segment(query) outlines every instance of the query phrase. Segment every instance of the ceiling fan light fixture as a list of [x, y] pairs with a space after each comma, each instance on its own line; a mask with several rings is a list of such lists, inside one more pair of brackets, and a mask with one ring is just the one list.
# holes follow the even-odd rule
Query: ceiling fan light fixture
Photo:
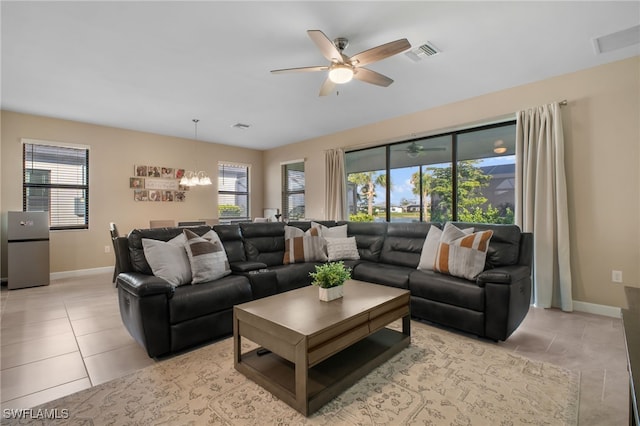
[[507, 147], [504, 146], [504, 141], [502, 140], [498, 140], [494, 142], [494, 150], [493, 148], [494, 153], [499, 154], [503, 154], [507, 152]]
[[352, 80], [354, 73], [353, 67], [343, 64], [335, 64], [330, 67], [328, 78], [334, 83], [339, 84], [343, 84], [348, 82]]

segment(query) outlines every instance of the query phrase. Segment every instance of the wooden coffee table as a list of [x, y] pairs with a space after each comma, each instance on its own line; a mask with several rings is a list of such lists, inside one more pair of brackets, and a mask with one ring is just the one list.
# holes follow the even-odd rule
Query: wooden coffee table
[[[368, 373], [410, 344], [410, 292], [405, 290], [353, 280], [345, 282], [344, 297], [330, 302], [319, 301], [317, 287], [310, 286], [242, 304], [234, 307], [234, 365], [236, 369], [306, 416], [317, 410]], [[244, 353], [240, 350], [243, 336], [263, 347]], [[390, 323], [402, 317], [402, 332], [384, 328]]]

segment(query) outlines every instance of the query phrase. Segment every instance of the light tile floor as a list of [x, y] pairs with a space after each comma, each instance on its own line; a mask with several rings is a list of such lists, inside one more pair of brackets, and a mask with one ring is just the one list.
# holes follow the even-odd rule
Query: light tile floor
[[[4, 286], [0, 292], [0, 404], [2, 408], [28, 408], [124, 375], [158, 362], [148, 357], [146, 353], [129, 335], [121, 322], [118, 309], [117, 294], [108, 273], [52, 281], [50, 286], [8, 291]], [[572, 313], [532, 308], [522, 325], [508, 340], [497, 345], [527, 357], [581, 371], [580, 406], [579, 417], [580, 425], [628, 425], [628, 377], [626, 369], [626, 356], [621, 320], [576, 312]]]

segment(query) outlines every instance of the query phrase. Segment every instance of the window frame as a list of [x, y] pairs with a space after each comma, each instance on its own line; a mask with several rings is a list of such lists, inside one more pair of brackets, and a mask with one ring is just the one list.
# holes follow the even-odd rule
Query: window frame
[[[372, 146], [346, 151], [345, 156], [351, 153], [377, 149], [384, 149], [384, 170], [387, 184], [384, 189], [386, 210], [385, 213], [385, 222], [391, 222], [391, 200], [392, 184], [389, 184], [392, 169], [391, 164], [391, 153], [394, 146], [415, 142], [422, 142], [437, 138], [450, 137], [450, 147], [451, 155], [450, 159], [452, 182], [452, 214], [451, 221], [458, 221], [458, 162], [463, 160], [458, 159], [458, 137], [463, 134], [472, 133], [495, 128], [512, 126], [516, 125], [516, 119], [505, 119], [488, 124], [463, 128], [421, 137], [414, 137], [385, 144]], [[423, 213], [425, 208], [422, 197], [419, 197], [420, 212], [419, 217], [420, 222], [424, 221], [424, 217]], [[423, 164], [419, 166], [420, 173], [420, 187], [422, 184], [422, 169], [428, 165]], [[347, 169], [345, 179], [348, 186], [349, 184], [348, 177], [350, 173]], [[373, 166], [373, 170], [378, 170]]]
[[[305, 162], [302, 158], [302, 160], [296, 160], [284, 163], [281, 164], [282, 192], [281, 206], [282, 210], [282, 214], [285, 219], [289, 221], [289, 196], [294, 195], [302, 195], [304, 200], [302, 206], [306, 209], [306, 185]], [[291, 190], [289, 187], [288, 174], [287, 176], [288, 167], [295, 165], [299, 165], [302, 164], [302, 171], [304, 179], [303, 189], [299, 190]]]
[[[84, 191], [84, 223], [80, 225], [53, 225], [52, 215], [54, 215], [51, 205], [51, 198], [49, 198], [49, 206], [47, 211], [49, 215], [49, 231], [82, 230], [89, 229], [89, 202], [90, 186], [89, 182], [90, 154], [90, 149], [89, 145], [74, 144], [43, 140], [27, 139], [21, 139], [22, 149], [22, 207], [23, 211], [42, 211], [40, 210], [27, 210], [29, 205], [28, 200], [28, 195], [29, 189], [46, 189], [50, 191], [58, 189], [65, 190], [77, 190]], [[79, 151], [84, 151], [84, 184], [46, 183], [41, 183], [27, 182], [27, 177], [28, 171], [40, 170], [33, 167], [29, 168], [27, 162], [27, 153], [28, 147], [34, 147], [41, 146], [56, 148], [73, 149]], [[63, 164], [61, 163], [50, 162], [53, 164]]]
[[[218, 209], [219, 220], [232, 222], [237, 221], [245, 221], [251, 219], [251, 212], [250, 207], [251, 203], [250, 194], [251, 190], [250, 187], [251, 165], [247, 164], [224, 161], [218, 161], [218, 171], [217, 176], [218, 182], [217, 201], [217, 205], [220, 206], [220, 195], [245, 196], [247, 201], [246, 208], [246, 216], [230, 217], [222, 217]], [[247, 180], [246, 191], [238, 191], [220, 190], [221, 186], [219, 182], [221, 170], [224, 174], [223, 168], [224, 166], [237, 167], [246, 169], [246, 178]]]

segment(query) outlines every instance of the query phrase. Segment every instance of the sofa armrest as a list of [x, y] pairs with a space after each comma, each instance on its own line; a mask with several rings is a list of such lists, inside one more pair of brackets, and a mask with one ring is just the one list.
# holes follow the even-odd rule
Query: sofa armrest
[[163, 279], [152, 275], [148, 275], [136, 272], [120, 273], [117, 279], [118, 286], [124, 290], [138, 297], [146, 297], [161, 294], [166, 294], [169, 299], [174, 294], [175, 290], [173, 286]]
[[508, 285], [531, 276], [531, 270], [528, 266], [520, 265], [511, 265], [509, 266], [504, 266], [483, 271], [482, 273], [477, 276], [476, 281], [479, 286], [483, 287], [488, 283], [503, 284]]
[[256, 271], [261, 269], [265, 269], [268, 267], [265, 263], [253, 261], [242, 261], [230, 263], [230, 267], [233, 272], [237, 272], [241, 273], [245, 272]]

